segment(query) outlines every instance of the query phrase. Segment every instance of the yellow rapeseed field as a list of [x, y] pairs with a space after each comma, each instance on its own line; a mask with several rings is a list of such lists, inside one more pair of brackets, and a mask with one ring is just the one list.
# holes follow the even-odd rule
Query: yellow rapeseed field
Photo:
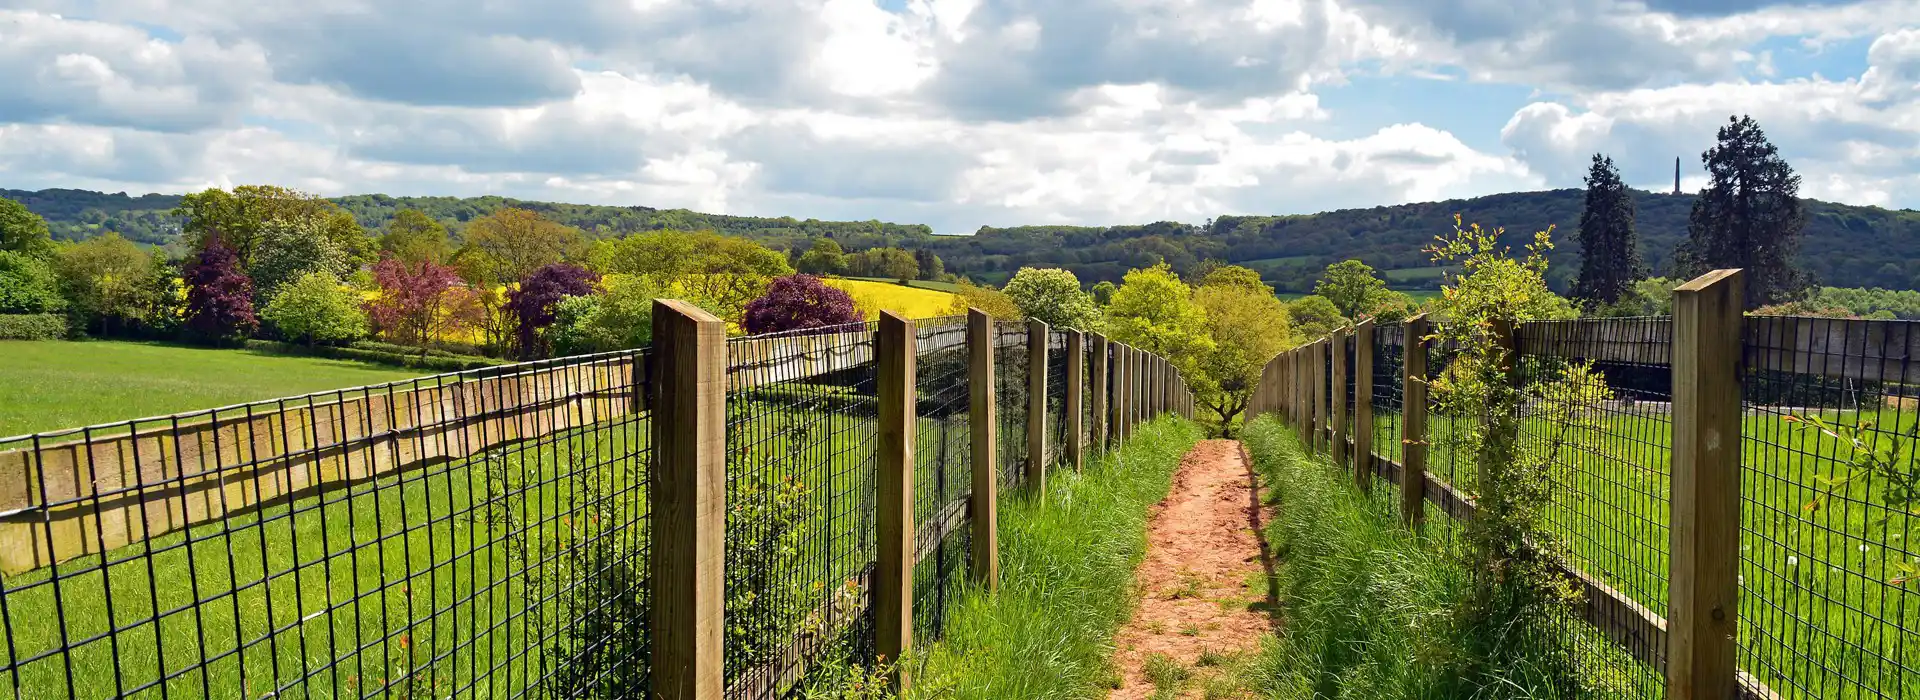
[[869, 320], [877, 318], [879, 310], [888, 310], [915, 319], [931, 318], [947, 315], [957, 295], [947, 292], [911, 287], [890, 283], [843, 279], [827, 279], [826, 284], [847, 291], [853, 298], [858, 308]]

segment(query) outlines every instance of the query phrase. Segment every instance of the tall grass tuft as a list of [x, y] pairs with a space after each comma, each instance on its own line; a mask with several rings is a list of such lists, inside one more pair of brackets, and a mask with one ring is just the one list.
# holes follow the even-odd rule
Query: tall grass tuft
[[915, 696], [948, 698], [1023, 699], [1104, 697], [1120, 678], [1110, 664], [1113, 633], [1132, 613], [1134, 570], [1145, 554], [1149, 508], [1167, 495], [1178, 462], [1200, 437], [1201, 429], [1191, 422], [1167, 417], [1141, 427], [1121, 450], [1089, 462], [1083, 475], [1061, 470], [1050, 476], [1045, 498], [1002, 493], [1000, 510], [1001, 588], [996, 596], [974, 589], [963, 595], [949, 619], [946, 640], [927, 651], [924, 668], [916, 673]]
[[1398, 524], [1391, 485], [1383, 484], [1367, 496], [1352, 487], [1350, 475], [1303, 453], [1294, 432], [1271, 418], [1252, 422], [1243, 435], [1274, 511], [1267, 534], [1278, 561], [1275, 584], [1283, 614], [1280, 634], [1266, 645], [1248, 669], [1247, 685], [1273, 698], [1562, 698], [1555, 658], [1522, 659], [1508, 666], [1462, 674], [1478, 650], [1502, 630], [1463, 628], [1460, 609], [1471, 600], [1470, 577], [1458, 558]]

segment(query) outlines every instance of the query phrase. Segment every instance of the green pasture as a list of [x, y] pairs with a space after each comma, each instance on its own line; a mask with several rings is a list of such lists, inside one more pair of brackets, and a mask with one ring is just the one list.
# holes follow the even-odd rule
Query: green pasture
[[[1901, 582], [1900, 562], [1915, 562], [1913, 519], [1883, 508], [1879, 484], [1861, 480], [1839, 486], [1829, 480], [1842, 474], [1850, 451], [1841, 441], [1782, 418], [1803, 412], [1770, 410], [1743, 417], [1741, 575], [1743, 589], [1740, 665], [1784, 697], [1865, 698], [1920, 691], [1920, 644], [1910, 642], [1908, 631], [1920, 628], [1920, 602], [1912, 597], [1916, 583]], [[1608, 410], [1592, 429], [1568, 429], [1535, 417], [1524, 422], [1522, 441], [1528, 450], [1556, 449], [1559, 487], [1549, 517], [1573, 563], [1662, 616], [1666, 615], [1671, 425], [1665, 413], [1644, 407]], [[1469, 456], [1449, 438], [1450, 420], [1433, 415], [1430, 424], [1429, 472], [1464, 489], [1471, 489], [1474, 471]], [[1400, 461], [1399, 414], [1376, 411], [1375, 452]], [[1915, 414], [1886, 408], [1869, 417], [1883, 430], [1906, 430], [1914, 424]], [[1445, 515], [1429, 503], [1428, 517], [1437, 538], [1446, 543], [1452, 531]], [[1823, 411], [1821, 417], [1851, 425], [1861, 417], [1858, 412]], [[1913, 445], [1904, 444], [1898, 455], [1910, 465]]]
[[[547, 680], [571, 678], [559, 696], [589, 692], [579, 679], [624, 680], [637, 679], [639, 638], [620, 638], [621, 620], [643, 615], [647, 544], [645, 460], [649, 423], [630, 417], [528, 441], [471, 459], [425, 466], [201, 525], [57, 567], [6, 578], [0, 621], [12, 642], [0, 655], [0, 683], [10, 683], [16, 697], [104, 698], [128, 694], [182, 698], [334, 697], [517, 698]], [[820, 606], [841, 595], [873, 558], [874, 427], [870, 402], [841, 389], [792, 386], [729, 397], [729, 512], [754, 514], [729, 523], [730, 555], [760, 551], [779, 573], [755, 611], [767, 635], [783, 642]], [[968, 490], [965, 417], [922, 419], [919, 446], [921, 520]], [[799, 523], [785, 538], [763, 525], [782, 498], [798, 503]], [[778, 645], [737, 643], [729, 637], [729, 665], [752, 666]], [[595, 647], [580, 635], [612, 641]]]
[[195, 410], [338, 388], [383, 383], [413, 377], [420, 373], [351, 361], [266, 354], [242, 350], [202, 348], [166, 344], [111, 341], [0, 341], [0, 410], [0, 437]]

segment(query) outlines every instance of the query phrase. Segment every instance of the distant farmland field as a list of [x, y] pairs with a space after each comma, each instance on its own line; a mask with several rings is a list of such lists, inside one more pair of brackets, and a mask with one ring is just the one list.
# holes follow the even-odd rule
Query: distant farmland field
[[947, 315], [956, 297], [953, 293], [915, 287], [903, 286], [893, 282], [884, 282], [855, 279], [827, 279], [826, 283], [849, 293], [864, 312], [872, 319], [880, 309], [893, 311], [914, 319], [929, 318]]

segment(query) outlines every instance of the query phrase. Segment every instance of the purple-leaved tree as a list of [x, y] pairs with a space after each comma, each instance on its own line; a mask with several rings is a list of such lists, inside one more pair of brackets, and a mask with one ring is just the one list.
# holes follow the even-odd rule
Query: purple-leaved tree
[[817, 277], [802, 273], [773, 279], [764, 294], [747, 305], [743, 322], [744, 330], [754, 334], [799, 330], [855, 323], [863, 320], [850, 295], [839, 289], [826, 285]]
[[536, 359], [551, 354], [551, 343], [539, 332], [553, 324], [555, 307], [565, 297], [593, 294], [600, 276], [589, 270], [569, 263], [551, 263], [532, 271], [510, 295], [507, 306], [517, 320], [516, 335], [521, 356], [525, 359]]
[[252, 304], [252, 281], [240, 270], [238, 257], [232, 249], [216, 238], [210, 238], [207, 245], [184, 273], [188, 291], [187, 306], [188, 328], [201, 337], [219, 343], [241, 341], [252, 335], [258, 324]]

